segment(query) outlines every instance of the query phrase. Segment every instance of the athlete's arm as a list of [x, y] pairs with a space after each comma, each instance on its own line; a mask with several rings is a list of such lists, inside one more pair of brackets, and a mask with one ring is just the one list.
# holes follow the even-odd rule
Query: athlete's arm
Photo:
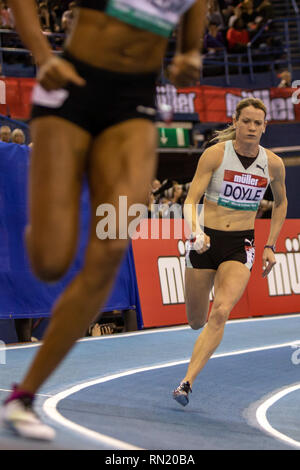
[[169, 69], [169, 78], [174, 85], [178, 87], [195, 85], [200, 79], [200, 72], [202, 65], [202, 57], [201, 53], [203, 44], [203, 40], [207, 21], [206, 12], [207, 14], [207, 1], [203, 0], [196, 0], [195, 4], [186, 12], [181, 21], [178, 33], [176, 54]]
[[74, 67], [70, 63], [55, 56], [52, 51], [49, 42], [42, 32], [40, 24], [35, 0], [9, 0], [9, 4], [12, 9], [15, 20], [17, 30], [25, 46], [31, 51], [37, 65], [40, 67], [37, 78], [43, 87], [48, 90], [59, 88], [69, 82], [72, 82], [80, 86], [86, 83], [77, 73]]
[[[269, 236], [266, 245], [275, 245], [283, 224], [285, 220], [287, 211], [287, 202], [285, 182], [285, 168], [281, 158], [271, 152], [267, 152], [269, 157], [269, 168], [272, 178], [271, 185], [274, 201], [271, 219], [271, 223]], [[273, 252], [270, 248], [265, 248], [263, 254], [263, 277], [267, 276], [276, 262], [275, 256]]]
[[[190, 230], [196, 235], [198, 235], [203, 238], [203, 231], [198, 217], [199, 213], [197, 206], [205, 191], [210, 181], [213, 171], [215, 171], [221, 162], [224, 149], [224, 144], [217, 144], [204, 151], [198, 162], [197, 168], [189, 189], [184, 205], [184, 217]], [[200, 254], [209, 248], [209, 237], [204, 234], [204, 244], [203, 249], [198, 250]]]

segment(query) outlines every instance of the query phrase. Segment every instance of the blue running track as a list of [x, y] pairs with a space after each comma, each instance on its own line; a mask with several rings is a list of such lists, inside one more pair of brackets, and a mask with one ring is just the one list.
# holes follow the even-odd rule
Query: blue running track
[[[46, 422], [57, 430], [56, 440], [49, 444], [40, 444], [14, 437], [6, 430], [0, 428], [0, 449], [89, 449], [206, 450], [210, 449], [229, 450], [247, 449], [252, 450], [300, 450], [300, 314], [276, 317], [229, 321], [226, 326], [223, 341], [195, 382], [188, 407], [183, 408], [172, 399], [171, 393], [183, 377], [198, 333], [187, 326], [152, 330], [80, 340], [67, 358], [40, 390], [36, 403], [36, 409]], [[5, 398], [13, 383], [21, 380], [39, 345], [10, 346], [1, 351], [0, 372], [0, 401]]]

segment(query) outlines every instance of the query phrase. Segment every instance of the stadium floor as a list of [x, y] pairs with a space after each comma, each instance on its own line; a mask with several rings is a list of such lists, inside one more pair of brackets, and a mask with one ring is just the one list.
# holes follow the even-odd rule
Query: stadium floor
[[[223, 341], [194, 384], [189, 405], [184, 409], [172, 399], [171, 393], [183, 377], [198, 333], [187, 326], [149, 330], [125, 334], [83, 339], [77, 343], [67, 358], [40, 390], [36, 403], [36, 409], [46, 422], [54, 427], [57, 433], [56, 440], [49, 444], [28, 441], [13, 437], [7, 430], [0, 428], [0, 449], [59, 449], [96, 450], [100, 449], [149, 450], [206, 450], [210, 449], [229, 450], [247, 449], [252, 450], [291, 450], [300, 448], [300, 374], [300, 314], [229, 321], [226, 326]], [[13, 382], [19, 382], [40, 344], [8, 346], [5, 350], [5, 363], [0, 364], [0, 400], [4, 399]]]

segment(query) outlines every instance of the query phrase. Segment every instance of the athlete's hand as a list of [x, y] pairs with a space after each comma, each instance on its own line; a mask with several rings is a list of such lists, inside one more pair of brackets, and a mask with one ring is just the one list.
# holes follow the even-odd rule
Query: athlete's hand
[[264, 278], [269, 274], [273, 267], [276, 263], [276, 260], [274, 252], [269, 248], [265, 248], [263, 254], [263, 259], [262, 257], [263, 265], [263, 270], [262, 277]]
[[200, 73], [202, 66], [202, 58], [201, 54], [197, 51], [193, 51], [187, 53], [175, 55], [170, 66], [168, 68], [166, 73], [167, 77], [175, 87], [195, 86], [200, 79]]
[[191, 240], [193, 244], [193, 249], [195, 249], [198, 254], [201, 254], [207, 251], [210, 247], [210, 237], [203, 232], [200, 233], [195, 235], [194, 235], [192, 239]]
[[72, 83], [78, 86], [84, 86], [86, 83], [84, 79], [78, 74], [74, 66], [68, 61], [58, 57], [53, 56], [45, 62], [40, 67], [38, 71], [37, 77], [37, 81], [41, 84], [42, 87], [48, 91], [58, 89], [64, 87], [68, 83]]

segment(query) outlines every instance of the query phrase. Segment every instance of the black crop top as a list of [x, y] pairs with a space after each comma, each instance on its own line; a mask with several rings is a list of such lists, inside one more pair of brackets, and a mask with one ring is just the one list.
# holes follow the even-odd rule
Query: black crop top
[[79, 7], [92, 9], [100, 11], [104, 11], [106, 8], [108, 1], [109, 0], [77, 0], [77, 4]]

